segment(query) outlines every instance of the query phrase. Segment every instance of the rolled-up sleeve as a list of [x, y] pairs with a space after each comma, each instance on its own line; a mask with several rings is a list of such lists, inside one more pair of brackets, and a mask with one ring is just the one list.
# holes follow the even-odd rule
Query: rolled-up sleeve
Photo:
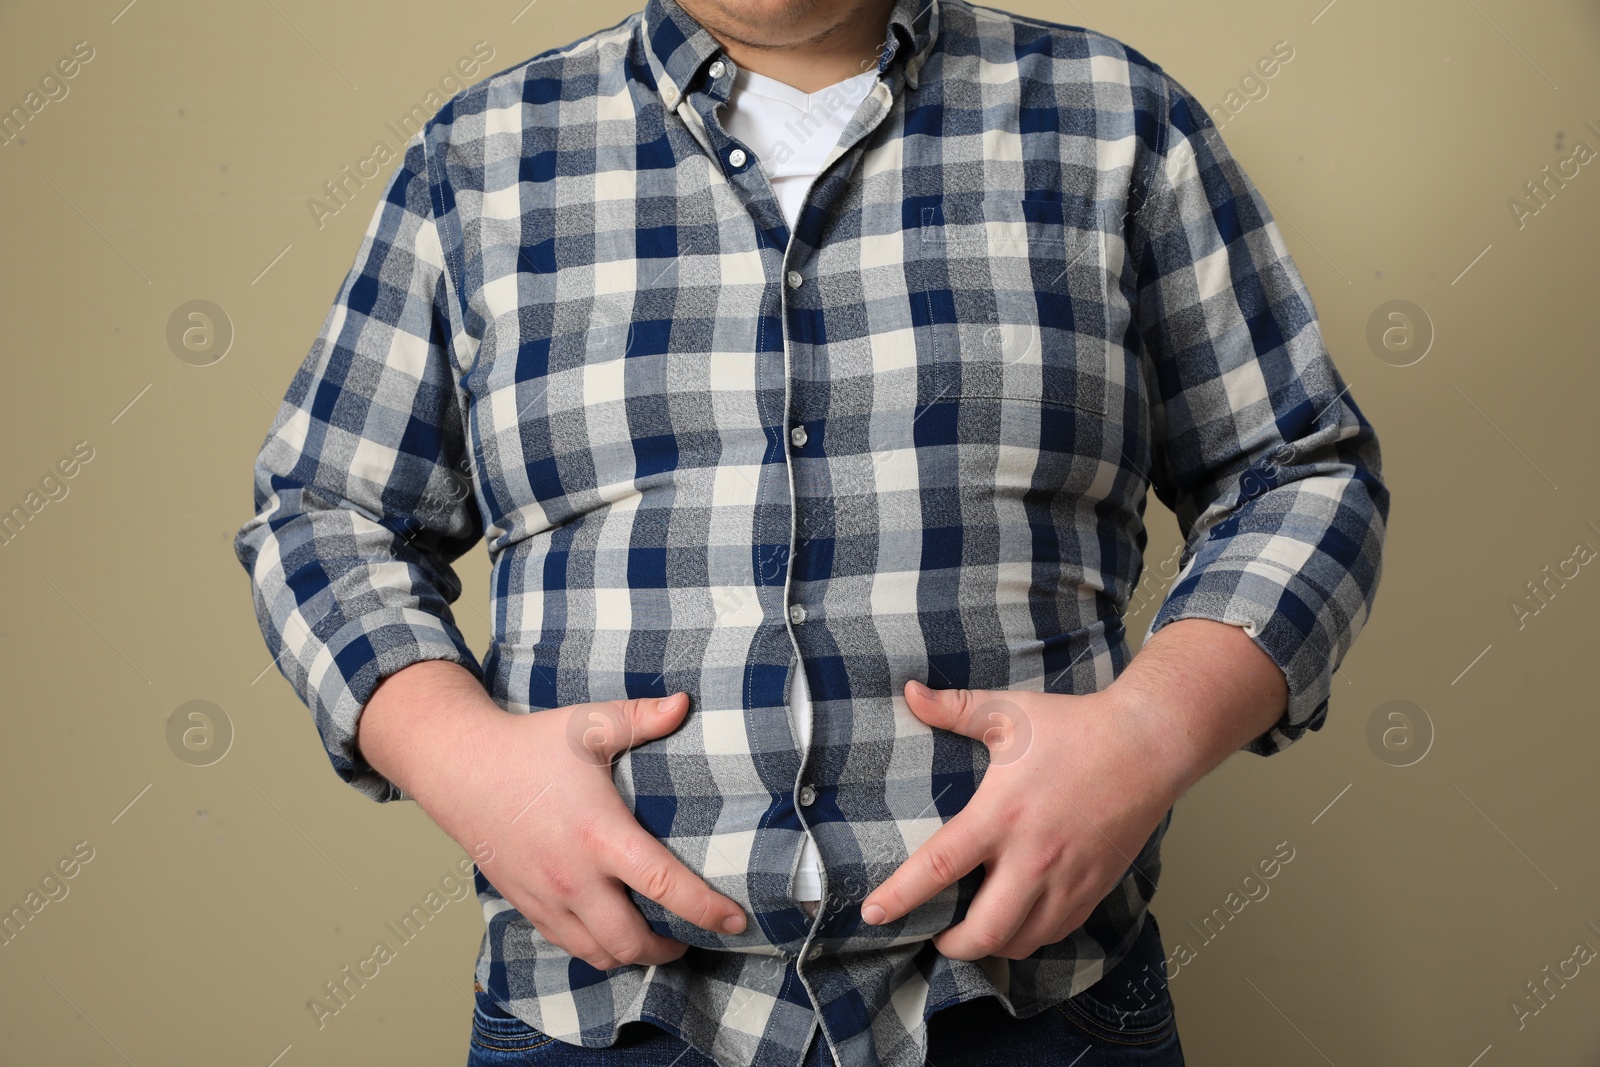
[[1153, 422], [1151, 485], [1158, 498], [1175, 512], [1185, 544], [1179, 575], [1150, 624], [1149, 634], [1178, 619], [1202, 618], [1240, 626], [1283, 671], [1290, 696], [1277, 723], [1242, 747], [1265, 756], [1282, 750], [1326, 719], [1333, 673], [1370, 613], [1378, 584], [1389, 500], [1382, 478], [1378, 439], [1328, 355], [1312, 302], [1266, 203], [1227, 148], [1203, 106], [1169, 75], [1162, 74], [1165, 105], [1141, 203], [1130, 222], [1130, 251], [1137, 261], [1137, 326], [1145, 352]]
[[360, 792], [380, 802], [406, 798], [400, 788], [365, 762], [354, 743], [359, 715], [381, 679], [419, 660], [451, 660], [483, 676], [449, 609], [462, 590], [450, 565], [483, 536], [451, 359], [444, 261], [430, 194], [426, 149], [420, 132], [406, 146], [319, 334], [293, 380], [254, 463], [254, 515], [236, 532], [233, 549], [251, 579], [256, 616], [275, 664], [310, 710], [336, 773]]

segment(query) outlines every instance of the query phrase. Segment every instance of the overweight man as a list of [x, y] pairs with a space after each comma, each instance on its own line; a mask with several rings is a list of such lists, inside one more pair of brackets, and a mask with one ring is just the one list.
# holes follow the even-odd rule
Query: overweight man
[[[1325, 721], [1331, 676], [1372, 609], [1388, 507], [1376, 437], [1328, 356], [1311, 299], [1266, 205], [1193, 95], [1139, 51], [1103, 34], [952, 0], [648, 0], [643, 12], [490, 77], [453, 97], [404, 148], [355, 260], [256, 457], [254, 514], [235, 538], [270, 652], [313, 716], [337, 774], [374, 801], [413, 800], [472, 856], [485, 917], [468, 1064], [1101, 1065], [1183, 1063], [1152, 900], [1172, 805], [1233, 751], [1276, 754]], [[1136, 656], [1122, 621], [1140, 576], [1149, 492], [1177, 514], [1182, 560]], [[479, 658], [450, 610], [462, 590], [450, 564], [475, 547], [491, 559], [492, 642]]]

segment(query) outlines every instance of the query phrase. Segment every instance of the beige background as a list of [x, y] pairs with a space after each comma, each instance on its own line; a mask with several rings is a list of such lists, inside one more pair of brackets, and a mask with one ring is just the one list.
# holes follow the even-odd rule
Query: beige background
[[[452, 903], [320, 1031], [305, 1002], [359, 957], [463, 855], [413, 804], [370, 804], [332, 775], [307, 712], [269, 663], [230, 538], [250, 511], [250, 461], [357, 248], [380, 185], [318, 230], [305, 202], [371, 145], [480, 39], [495, 48], [491, 72], [623, 19], [635, 3], [504, 0], [325, 5], [311, 0], [0, 3], [0, 104], [17, 103], [78, 40], [96, 55], [0, 156], [6, 346], [0, 506], [9, 511], [82, 439], [95, 456], [0, 555], [4, 837], [0, 903], [8, 911], [80, 840], [95, 854], [13, 942], [0, 948], [0, 1062], [39, 1065], [454, 1063], [465, 1061], [473, 961], [483, 923], [475, 902]], [[1395, 506], [1376, 613], [1339, 677], [1328, 726], [1277, 758], [1239, 754], [1180, 803], [1154, 908], [1166, 933], [1198, 948], [1171, 983], [1191, 1064], [1572, 1065], [1600, 1063], [1600, 964], [1586, 966], [1520, 1029], [1509, 1002], [1583, 941], [1600, 950], [1595, 640], [1600, 631], [1600, 566], [1585, 566], [1520, 628], [1509, 601], [1582, 541], [1600, 551], [1594, 420], [1600, 164], [1590, 163], [1520, 230], [1506, 202], [1582, 142], [1600, 150], [1600, 5], [1576, 1], [1449, 0], [1216, 3], [1016, 0], [1020, 13], [1099, 28], [1139, 48], [1214, 106], [1282, 39], [1296, 55], [1223, 132], [1271, 203], [1316, 301], [1329, 346], [1380, 436]], [[204, 368], [178, 361], [165, 342], [168, 316], [192, 298], [217, 302], [237, 331], [227, 358]], [[180, 762], [166, 741], [168, 716], [190, 699], [218, 704], [236, 732], [225, 758], [206, 768]], [[1368, 347], [1368, 318], [1395, 298], [1424, 307], [1438, 336], [1421, 362], [1397, 368]], [[1368, 741], [1369, 719], [1391, 699], [1420, 705], [1435, 736], [1420, 763], [1392, 767]], [[1285, 840], [1296, 858], [1207, 945], [1188, 925], [1222, 904], [1241, 876]], [[487, 564], [476, 553], [462, 562], [468, 638], [486, 647]], [[1152, 500], [1151, 565], [1169, 556], [1176, 527]]]

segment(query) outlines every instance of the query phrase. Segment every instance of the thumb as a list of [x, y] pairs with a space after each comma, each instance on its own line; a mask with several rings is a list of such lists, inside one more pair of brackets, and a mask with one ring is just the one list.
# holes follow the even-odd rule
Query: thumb
[[580, 760], [597, 766], [609, 766], [624, 752], [642, 743], [669, 734], [681, 723], [689, 705], [687, 695], [681, 692], [664, 698], [647, 697], [613, 701], [604, 701], [575, 705], [570, 708], [566, 731], [569, 748]]
[[981, 728], [976, 734], [969, 732], [973, 721], [973, 713], [979, 701], [980, 692], [962, 689], [935, 690], [913, 679], [907, 681], [904, 689], [909, 710], [921, 721], [930, 726], [972, 737], [981, 737]]
[[921, 721], [930, 726], [988, 743], [994, 742], [1017, 716], [1016, 706], [1000, 694], [985, 690], [950, 689], [934, 690], [915, 680], [909, 680], [905, 687], [908, 709]]
[[690, 703], [687, 693], [681, 691], [664, 697], [638, 698], [622, 702], [631, 724], [632, 739], [629, 747], [668, 735], [678, 728], [685, 719]]

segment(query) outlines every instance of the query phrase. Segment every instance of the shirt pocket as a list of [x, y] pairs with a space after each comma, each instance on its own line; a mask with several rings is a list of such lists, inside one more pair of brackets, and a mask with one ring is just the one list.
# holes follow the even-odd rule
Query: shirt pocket
[[946, 197], [920, 208], [919, 253], [925, 264], [937, 263], [942, 287], [927, 294], [930, 327], [918, 345], [936, 401], [1005, 400], [1010, 408], [1067, 408], [1091, 414], [1107, 413], [1110, 381], [1110, 341], [1107, 310], [1110, 288], [1105, 239], [1091, 205], [1081, 210], [1074, 202], [989, 194], [977, 197]]

